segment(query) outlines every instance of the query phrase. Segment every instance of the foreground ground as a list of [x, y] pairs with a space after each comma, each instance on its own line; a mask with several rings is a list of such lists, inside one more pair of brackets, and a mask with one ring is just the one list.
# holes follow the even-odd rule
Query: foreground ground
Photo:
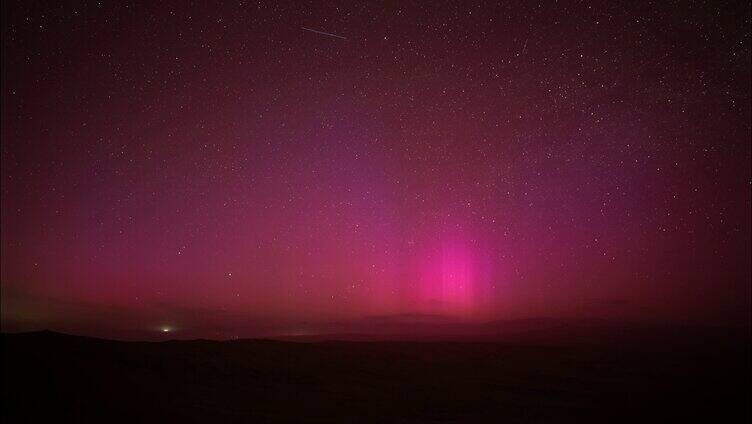
[[530, 346], [506, 343], [333, 342], [303, 343], [253, 340], [223, 341], [120, 342], [41, 332], [2, 336], [2, 422], [332, 422], [606, 422], [663, 422], [750, 422], [750, 340], [739, 342], [656, 343], [621, 346], [581, 343], [553, 346]]

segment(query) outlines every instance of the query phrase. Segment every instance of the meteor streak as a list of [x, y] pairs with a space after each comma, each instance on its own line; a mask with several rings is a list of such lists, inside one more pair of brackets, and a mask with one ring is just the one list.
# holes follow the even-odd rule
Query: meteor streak
[[338, 38], [340, 39], [347, 40], [347, 38], [345, 37], [334, 34], [329, 33], [316, 30], [304, 27], [301, 27], [301, 29], [311, 32], [313, 32], [318, 34], [325, 35]]

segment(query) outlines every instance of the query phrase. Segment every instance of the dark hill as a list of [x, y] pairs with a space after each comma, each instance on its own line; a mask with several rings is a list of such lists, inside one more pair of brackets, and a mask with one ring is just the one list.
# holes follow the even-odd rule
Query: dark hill
[[51, 332], [2, 334], [3, 375], [2, 394], [2, 422], [450, 422], [598, 422], [723, 421], [748, 422], [750, 417], [750, 345], [718, 342], [692, 345], [672, 343], [622, 346], [606, 345], [529, 346], [518, 344], [455, 342], [337, 342], [303, 343], [263, 340], [211, 341], [123, 342], [65, 335]]

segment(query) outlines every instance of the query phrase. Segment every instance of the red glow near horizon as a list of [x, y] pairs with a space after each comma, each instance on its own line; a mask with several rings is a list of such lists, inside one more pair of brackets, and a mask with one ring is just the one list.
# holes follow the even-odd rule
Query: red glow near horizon
[[452, 240], [441, 243], [434, 256], [424, 257], [424, 266], [421, 272], [420, 283], [420, 293], [418, 309], [431, 313], [445, 314], [467, 318], [482, 316], [488, 313], [483, 304], [483, 296], [489, 292], [485, 286], [489, 284], [488, 276], [484, 275], [480, 253], [473, 250], [466, 242]]
[[[737, 323], [749, 318], [751, 265], [750, 74], [750, 33], [736, 24], [738, 13], [727, 8], [710, 14], [698, 6], [656, 5], [654, 19], [635, 22], [636, 4], [539, 8], [533, 4], [468, 6], [460, 4], [383, 6], [346, 2], [315, 6], [281, 2], [240, 7], [234, 4], [84, 4], [73, 12], [63, 3], [44, 12], [32, 3], [10, 1], [3, 7], [2, 162], [2, 330], [47, 328], [101, 335], [151, 335], [225, 337], [356, 330], [391, 325], [390, 319], [472, 322], [541, 317], [718, 323]], [[345, 38], [302, 30], [302, 26]]]

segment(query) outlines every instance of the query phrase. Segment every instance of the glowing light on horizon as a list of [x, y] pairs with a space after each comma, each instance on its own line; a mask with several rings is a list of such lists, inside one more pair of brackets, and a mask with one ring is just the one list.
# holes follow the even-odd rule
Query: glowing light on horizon
[[420, 302], [422, 307], [433, 312], [466, 315], [476, 313], [479, 306], [480, 286], [484, 280], [482, 273], [482, 256], [468, 242], [453, 240], [444, 242], [436, 252], [426, 258], [421, 272]]

